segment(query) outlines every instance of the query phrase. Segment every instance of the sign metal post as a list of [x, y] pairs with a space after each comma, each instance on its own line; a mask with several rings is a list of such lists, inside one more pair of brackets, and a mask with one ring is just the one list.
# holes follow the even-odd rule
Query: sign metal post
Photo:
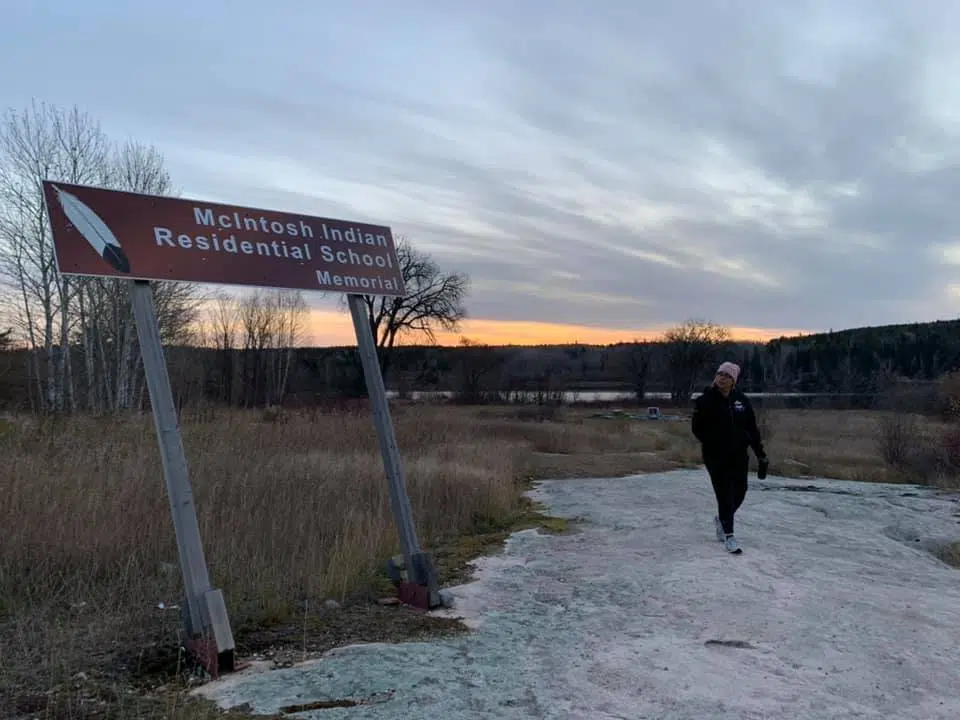
[[414, 523], [401, 460], [373, 334], [363, 298], [355, 294], [349, 294], [347, 298], [356, 334], [366, 385], [372, 408], [373, 420], [379, 442], [388, 484], [391, 508], [397, 525], [409, 581], [413, 587], [404, 586], [403, 590], [414, 594], [425, 591], [426, 597], [417, 603], [432, 608], [440, 604], [436, 573], [430, 556], [421, 551]]
[[161, 340], [160, 331], [152, 289], [146, 280], [130, 281], [130, 298], [136, 325], [152, 412], [155, 422], [165, 481], [177, 543], [185, 594], [184, 615], [188, 645], [193, 652], [202, 658], [213, 676], [233, 670], [235, 646], [222, 592], [211, 587], [201, 540], [188, 467]]

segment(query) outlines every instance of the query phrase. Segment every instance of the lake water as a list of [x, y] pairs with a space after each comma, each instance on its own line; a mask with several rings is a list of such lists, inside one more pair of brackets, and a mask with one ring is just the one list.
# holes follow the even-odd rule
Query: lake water
[[[635, 402], [635, 393], [628, 391], [570, 391], [545, 393], [541, 394], [534, 391], [511, 391], [500, 393], [506, 401], [520, 403], [532, 403], [537, 401], [538, 397], [546, 397], [553, 401], [562, 396], [562, 404], [581, 403]], [[765, 393], [749, 393], [745, 393], [749, 398], [790, 399], [838, 398], [844, 394], [830, 393], [779, 393], [775, 392]], [[452, 391], [411, 391], [404, 396], [410, 400], [427, 402], [453, 398], [457, 394]], [[647, 392], [644, 400], [653, 401], [670, 400], [670, 392]], [[396, 390], [388, 391], [388, 397], [395, 398], [400, 395]], [[691, 400], [700, 396], [700, 391], [691, 394]]]

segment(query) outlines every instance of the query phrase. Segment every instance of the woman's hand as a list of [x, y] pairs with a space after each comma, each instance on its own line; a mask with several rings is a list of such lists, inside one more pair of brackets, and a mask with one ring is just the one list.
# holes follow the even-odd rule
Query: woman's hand
[[758, 471], [757, 475], [758, 479], [765, 479], [767, 475], [769, 467], [769, 459], [766, 454], [764, 454], [758, 457]]

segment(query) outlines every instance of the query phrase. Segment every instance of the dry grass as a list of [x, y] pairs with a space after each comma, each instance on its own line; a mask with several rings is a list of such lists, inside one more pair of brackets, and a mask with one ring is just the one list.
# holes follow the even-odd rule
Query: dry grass
[[[0, 547], [0, 612], [2, 616], [0, 683], [8, 701], [15, 685], [44, 689], [71, 685], [78, 672], [118, 680], [161, 669], [176, 673], [179, 613], [158, 608], [158, 603], [178, 604], [181, 579], [154, 431], [148, 417], [133, 422], [85, 419], [8, 429], [3, 440], [4, 472], [0, 484], [0, 516], [6, 540]], [[342, 602], [377, 589], [381, 561], [398, 550], [371, 418], [365, 415], [314, 416], [283, 423], [263, 423], [259, 414], [231, 413], [211, 423], [183, 426], [202, 535], [213, 582], [226, 593], [236, 635], [241, 639], [258, 629], [301, 618], [331, 598]], [[398, 413], [398, 439], [404, 453], [411, 501], [423, 542], [429, 549], [453, 537], [507, 527], [523, 509], [519, 500], [518, 473], [524, 458], [522, 443], [503, 439], [492, 453], [487, 439], [473, 432], [468, 416], [414, 412]], [[27, 711], [42, 700], [22, 691], [16, 703]], [[71, 707], [66, 715], [82, 717], [81, 707]]]
[[[41, 423], [26, 419], [0, 427], [4, 471], [0, 481], [0, 521], [5, 531], [0, 550], [0, 711], [55, 718], [125, 717], [202, 718], [210, 708], [182, 701], [180, 694], [179, 613], [157, 607], [180, 602], [180, 574], [153, 426], [150, 417], [119, 421], [86, 419]], [[270, 422], [260, 413], [225, 412], [206, 422], [185, 421], [183, 429], [205, 549], [213, 583], [224, 590], [240, 654], [320, 651], [345, 642], [411, 637], [460, 627], [369, 602], [384, 591], [383, 560], [398, 550], [378, 448], [368, 413], [292, 415]], [[512, 407], [465, 408], [398, 405], [394, 413], [414, 514], [424, 547], [435, 553], [444, 583], [462, 579], [465, 562], [500, 542], [513, 528], [536, 521], [560, 530], [563, 524], [535, 519], [520, 494], [529, 478], [618, 475], [699, 465], [699, 451], [686, 423], [593, 419], [589, 410], [561, 410], [547, 420]], [[874, 480], [893, 480], [877, 449], [877, 416], [869, 413], [826, 411], [771, 411], [763, 414], [774, 473]], [[342, 603], [341, 610], [324, 607], [331, 597]]]
[[688, 422], [665, 422], [659, 423], [639, 422], [628, 418], [600, 419], [593, 417], [596, 412], [586, 409], [564, 409], [555, 413], [549, 422], [523, 421], [528, 415], [525, 411], [508, 408], [485, 408], [474, 411], [480, 421], [479, 431], [496, 440], [514, 439], [523, 441], [529, 452], [526, 458], [528, 476], [537, 478], [600, 477], [614, 477], [643, 472], [656, 472], [678, 467], [692, 467], [699, 463], [699, 447], [691, 436]]
[[769, 429], [768, 451], [771, 457], [770, 473], [788, 476], [814, 476], [867, 481], [893, 481], [893, 472], [886, 466], [878, 447], [878, 437], [883, 414], [869, 411], [792, 410], [772, 410], [764, 413]]
[[771, 473], [789, 476], [814, 476], [873, 482], [930, 482], [933, 476], [919, 463], [902, 464], [891, 462], [891, 442], [895, 439], [900, 448], [892, 454], [909, 453], [914, 459], [923, 460], [921, 456], [928, 450], [937, 448], [942, 442], [942, 435], [949, 427], [945, 422], [923, 416], [874, 411], [774, 410], [766, 413], [772, 436], [769, 446], [772, 460]]

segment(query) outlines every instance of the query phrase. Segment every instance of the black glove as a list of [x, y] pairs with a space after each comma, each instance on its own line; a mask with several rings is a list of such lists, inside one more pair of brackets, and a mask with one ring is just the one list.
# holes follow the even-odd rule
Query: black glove
[[758, 459], [758, 467], [757, 478], [761, 480], [766, 479], [769, 467], [769, 458], [765, 455], [761, 455]]

